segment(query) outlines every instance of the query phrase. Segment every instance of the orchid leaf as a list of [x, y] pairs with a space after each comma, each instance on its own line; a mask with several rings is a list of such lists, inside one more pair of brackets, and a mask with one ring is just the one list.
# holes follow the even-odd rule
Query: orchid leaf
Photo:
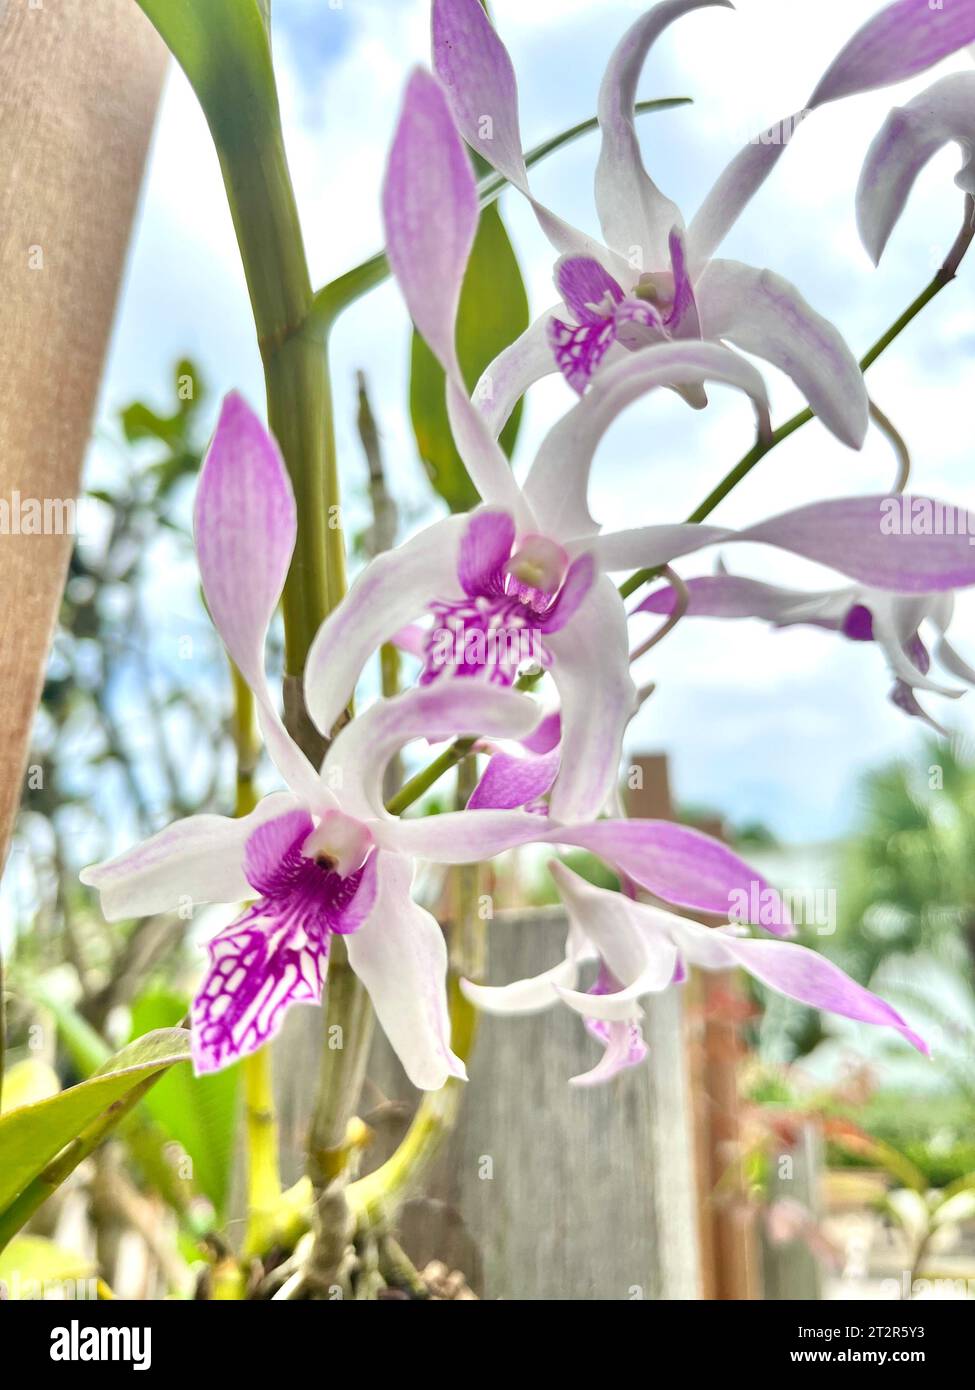
[[[483, 211], [463, 284], [457, 323], [457, 352], [468, 390], [472, 391], [485, 368], [528, 327], [529, 315], [527, 296], [518, 263], [496, 205]], [[455, 513], [477, 506], [478, 496], [455, 446], [447, 415], [444, 371], [421, 336], [415, 330], [413, 336], [410, 393], [411, 418], [418, 448], [434, 488]], [[523, 406], [519, 401], [499, 440], [509, 457], [516, 441]]]
[[[190, 1159], [196, 1188], [208, 1197], [218, 1212], [223, 1210], [227, 1199], [233, 1160], [233, 1150], [240, 1077], [239, 1067], [234, 1066], [206, 1076], [196, 1077], [189, 1068], [172, 1068], [146, 1096], [145, 1108], [167, 1135], [178, 1143]], [[172, 991], [155, 989], [142, 995], [132, 1008], [132, 1032], [138, 1035], [177, 1024], [188, 1012], [188, 1001]]]
[[92, 1078], [47, 1099], [14, 1109], [0, 1117], [0, 1152], [4, 1156], [0, 1175], [0, 1211], [8, 1207], [67, 1145], [141, 1084], [175, 1064], [190, 1059], [189, 1033], [180, 1029], [165, 1029], [139, 1039], [116, 1054]]
[[279, 132], [278, 105], [271, 58], [269, 26], [270, 0], [137, 0], [187, 76], [201, 104], [219, 152], [262, 148], [269, 133]]
[[[390, 269], [384, 252], [379, 252], [325, 286], [316, 293], [309, 318], [310, 325], [328, 330], [343, 310], [389, 277]], [[597, 128], [597, 117], [591, 117], [540, 143], [525, 155], [526, 166], [530, 168], [548, 156]], [[480, 180], [478, 190], [481, 209], [485, 209], [495, 202], [509, 181], [501, 175], [493, 172]], [[636, 103], [636, 113], [640, 114], [671, 109], [692, 103], [692, 97], [658, 99]]]

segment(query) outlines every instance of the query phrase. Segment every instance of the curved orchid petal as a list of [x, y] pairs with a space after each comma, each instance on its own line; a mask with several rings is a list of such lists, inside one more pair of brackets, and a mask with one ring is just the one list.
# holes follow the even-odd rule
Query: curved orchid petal
[[485, 770], [467, 804], [467, 810], [509, 810], [524, 807], [544, 796], [550, 789], [558, 772], [561, 761], [561, 750], [557, 747], [545, 753], [518, 755], [498, 751], [491, 757]]
[[639, 1016], [638, 1000], [643, 994], [662, 992], [673, 980], [677, 959], [676, 947], [665, 934], [647, 931], [643, 914], [653, 911], [634, 902], [623, 894], [602, 889], [589, 883], [557, 860], [549, 867], [570, 919], [579, 933], [594, 946], [601, 960], [622, 987], [612, 993], [578, 993], [566, 986], [559, 985], [559, 996], [575, 1011], [587, 1017], [613, 1022]]
[[673, 21], [693, 10], [712, 5], [731, 7], [730, 0], [664, 0], [638, 19], [625, 34], [611, 56], [600, 89], [597, 109], [602, 141], [595, 179], [596, 206], [606, 244], [626, 257], [639, 256], [641, 266], [649, 271], [667, 265], [668, 236], [674, 226], [682, 226], [680, 210], [662, 194], [645, 171], [634, 121], [637, 84], [649, 51], [660, 35]]
[[796, 509], [738, 532], [733, 539], [740, 541], [758, 541], [771, 544], [831, 567], [871, 587], [913, 594], [933, 593], [975, 585], [975, 551], [969, 541], [975, 534], [975, 515], [932, 499], [905, 495], [890, 497], [871, 496], [829, 500]]
[[546, 1010], [558, 1002], [557, 987], [571, 988], [577, 983], [580, 964], [595, 958], [595, 952], [575, 924], [570, 921], [563, 961], [542, 974], [503, 986], [484, 986], [465, 979], [461, 980], [461, 990], [467, 998], [485, 1012], [497, 1016], [534, 1014]]
[[674, 523], [633, 529], [593, 536], [584, 536], [567, 546], [570, 554], [583, 549], [594, 554], [602, 569], [609, 572], [660, 566], [713, 544], [735, 540], [735, 533], [725, 528], [686, 523]]
[[350, 965], [367, 990], [380, 1023], [412, 1083], [423, 1090], [438, 1090], [451, 1075], [466, 1080], [465, 1064], [450, 1049], [450, 1025], [446, 994], [447, 950], [442, 930], [432, 915], [413, 902], [411, 895], [413, 865], [401, 855], [378, 851], [376, 895], [374, 909], [358, 930], [345, 938]]
[[916, 634], [920, 619], [924, 617], [924, 604], [919, 605], [906, 617], [902, 616], [903, 600], [898, 597], [882, 594], [873, 595], [869, 605], [874, 639], [882, 649], [893, 673], [910, 688], [927, 690], [949, 698], [958, 698], [965, 692], [942, 685], [930, 679], [911, 658], [906, 649]]
[[212, 815], [198, 815], [174, 823], [137, 846], [108, 861], [83, 869], [80, 880], [100, 892], [103, 914], [109, 922], [173, 910], [179, 906], [214, 902], [229, 903], [252, 897], [255, 893], [244, 871], [244, 854], [247, 841], [259, 827], [297, 809], [300, 804], [292, 794], [283, 792], [266, 796], [250, 815], [236, 819]]
[[921, 72], [975, 40], [975, 0], [951, 0], [943, 6], [931, 5], [930, 0], [896, 0], [861, 27], [839, 53], [821, 79], [809, 102], [810, 107], [896, 83]]
[[745, 351], [766, 359], [791, 377], [824, 425], [845, 443], [856, 449], [863, 446], [869, 422], [867, 393], [859, 365], [837, 329], [811, 307], [791, 283], [768, 270], [757, 270], [735, 261], [711, 260], [696, 288], [704, 335], [711, 339], [725, 339]]
[[[389, 817], [383, 807], [382, 780], [387, 765], [394, 754], [412, 740], [422, 737], [434, 743], [463, 735], [479, 735], [490, 738], [519, 738], [530, 733], [538, 724], [542, 710], [529, 696], [483, 683], [459, 678], [412, 689], [397, 698], [378, 701], [341, 730], [329, 748], [321, 771], [325, 785], [339, 791], [343, 812], [361, 819], [379, 818], [395, 828], [415, 824]], [[442, 816], [415, 823], [417, 827], [439, 825], [451, 818]]]
[[890, 236], [903, 211], [919, 173], [944, 145], [955, 141], [962, 146], [966, 162], [954, 181], [963, 191], [975, 195], [975, 73], [949, 75], [903, 106], [892, 111], [872, 144], [866, 158], [857, 192], [857, 217], [861, 238], [874, 263], [879, 263]]
[[766, 986], [787, 997], [814, 1008], [844, 1016], [862, 1022], [892, 1027], [923, 1054], [928, 1055], [927, 1045], [890, 1005], [851, 979], [837, 966], [820, 954], [798, 944], [745, 938], [723, 931], [712, 931], [683, 920], [673, 931], [682, 952], [688, 960], [704, 969], [726, 969], [737, 964]]
[[929, 611], [928, 615], [939, 634], [934, 650], [934, 656], [941, 665], [954, 676], [971, 684], [975, 684], [975, 670], [960, 655], [948, 641], [946, 634], [954, 612], [954, 596], [949, 593], [940, 596]]
[[503, 511], [484, 507], [470, 515], [461, 540], [458, 564], [458, 578], [465, 593], [470, 596], [481, 595], [491, 583], [499, 581], [510, 558], [515, 539], [515, 525], [509, 513]]
[[308, 713], [321, 732], [328, 735], [349, 703], [362, 670], [371, 656], [409, 622], [425, 613], [431, 600], [458, 601], [464, 597], [458, 576], [461, 541], [470, 518], [454, 515], [425, 529], [409, 541], [372, 559], [355, 581], [346, 596], [320, 628], [309, 651], [305, 673], [305, 696]]
[[622, 1022], [600, 1023], [589, 1021], [586, 1027], [598, 1038], [605, 1050], [598, 1064], [589, 1071], [570, 1077], [570, 1086], [586, 1088], [605, 1084], [622, 1071], [641, 1064], [646, 1058], [648, 1051], [638, 1022], [631, 1019]]
[[281, 595], [294, 547], [297, 525], [293, 492], [279, 449], [259, 420], [239, 395], [231, 392], [224, 400], [218, 425], [201, 470], [194, 511], [194, 532], [202, 585], [209, 612], [229, 654], [254, 693], [265, 743], [278, 770], [295, 792], [308, 798], [317, 784], [316, 773], [286, 731], [268, 690], [264, 662], [264, 648], [269, 625]]
[[509, 54], [478, 0], [435, 0], [433, 10], [433, 65], [448, 95], [455, 123], [467, 143], [529, 200], [543, 230], [560, 253], [599, 254], [602, 249], [590, 238], [570, 226], [536, 201], [531, 193], [522, 151], [516, 78]]
[[[686, 612], [688, 616], [723, 618], [758, 618], [778, 623], [798, 605], [815, 596], [730, 574], [697, 577], [684, 582], [689, 596]], [[651, 593], [634, 611], [666, 615], [674, 611], [677, 600], [676, 592], [669, 584]]]
[[552, 316], [565, 313], [564, 305], [558, 304], [538, 318], [484, 370], [474, 390], [472, 398], [492, 436], [500, 435], [517, 403], [534, 383], [556, 372], [557, 368], [549, 342], [549, 323]]
[[546, 635], [546, 644], [553, 658], [551, 674], [560, 698], [562, 717], [562, 762], [551, 795], [551, 814], [562, 822], [579, 820], [599, 814], [617, 778], [623, 738], [628, 723], [637, 706], [636, 690], [629, 669], [625, 608], [613, 583], [603, 575], [598, 579], [579, 610], [575, 622], [562, 632]]
[[752, 903], [760, 905], [763, 927], [780, 935], [792, 934], [786, 905], [764, 877], [720, 842], [693, 829], [666, 821], [642, 820], [602, 820], [587, 825], [557, 826], [536, 838], [547, 842], [569, 844], [590, 850], [652, 894], [669, 903], [695, 911], [725, 916], [733, 911], [746, 918]]
[[759, 372], [746, 360], [717, 344], [698, 342], [670, 342], [648, 347], [603, 370], [586, 395], [547, 433], [526, 481], [525, 493], [543, 531], [563, 541], [591, 533], [597, 529], [587, 506], [588, 484], [594, 453], [603, 435], [623, 409], [655, 387], [696, 385], [706, 381], [722, 382], [741, 389], [753, 399], [761, 421], [767, 426], [768, 414], [767, 394]]
[[954, 0], [945, 8], [932, 8], [928, 0], [897, 0], [865, 24], [837, 56], [817, 86], [805, 109], [773, 126], [745, 146], [721, 174], [692, 221], [688, 234], [692, 266], [695, 273], [707, 263], [787, 148], [795, 129], [816, 106], [893, 83], [923, 71], [975, 39], [975, 0]]

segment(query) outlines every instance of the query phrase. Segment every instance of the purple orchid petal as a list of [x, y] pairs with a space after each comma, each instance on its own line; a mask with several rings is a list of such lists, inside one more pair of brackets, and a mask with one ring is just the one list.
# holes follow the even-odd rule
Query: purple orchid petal
[[244, 848], [243, 865], [248, 882], [258, 894], [273, 895], [279, 890], [281, 861], [303, 844], [313, 830], [314, 823], [307, 809], [302, 806], [262, 824], [249, 835]]
[[792, 136], [808, 112], [800, 112], [766, 129], [742, 149], [727, 166], [709, 192], [689, 225], [687, 240], [692, 275], [696, 276], [705, 268], [748, 204], [764, 183], [791, 142]]
[[669, 237], [669, 250], [674, 282], [674, 294], [673, 303], [666, 320], [667, 327], [675, 337], [685, 339], [700, 339], [702, 335], [701, 321], [694, 288], [688, 266], [685, 234], [680, 227], [673, 227]]
[[713, 343], [672, 342], [651, 346], [603, 370], [582, 400], [549, 431], [542, 443], [525, 485], [526, 495], [541, 529], [555, 539], [566, 540], [596, 532], [597, 527], [589, 512], [587, 502], [589, 476], [595, 451], [602, 437], [623, 409], [656, 387], [694, 385], [707, 380], [730, 384], [750, 395], [765, 426], [768, 418], [767, 397], [762, 379], [753, 366], [738, 355]]
[[853, 641], [862, 642], [870, 642], [874, 641], [873, 618], [870, 609], [863, 604], [855, 604], [849, 611], [844, 620], [841, 629], [844, 636]]
[[562, 764], [551, 795], [551, 814], [560, 821], [576, 821], [599, 814], [617, 779], [624, 731], [636, 707], [636, 690], [629, 672], [625, 608], [613, 583], [602, 576], [590, 591], [568, 629], [546, 635], [546, 642], [552, 657], [551, 675], [560, 698], [562, 721]]
[[497, 751], [490, 759], [485, 770], [467, 804], [468, 811], [493, 810], [510, 810], [527, 806], [545, 795], [550, 789], [558, 772], [561, 760], [561, 750], [557, 747], [545, 753], [517, 755]]
[[672, 22], [688, 12], [714, 4], [728, 6], [730, 0], [668, 0], [653, 7], [632, 25], [612, 53], [600, 90], [597, 108], [602, 141], [595, 182], [596, 205], [604, 237], [610, 247], [628, 257], [639, 253], [647, 270], [660, 267], [666, 254], [668, 232], [682, 220], [676, 206], [661, 194], [644, 169], [634, 119], [637, 84], [651, 46]]
[[433, 916], [413, 902], [411, 895], [413, 865], [400, 855], [378, 851], [375, 904], [367, 920], [345, 941], [350, 965], [367, 990], [380, 1023], [412, 1083], [423, 1090], [438, 1090], [450, 1076], [466, 1079], [465, 1065], [450, 1049], [450, 1025], [446, 994], [447, 950], [443, 932]]
[[441, 86], [430, 74], [417, 69], [409, 82], [390, 156], [382, 195], [388, 259], [416, 326], [449, 375], [459, 378], [454, 335], [460, 292], [479, 217], [477, 193], [470, 160], [458, 136]]
[[975, 533], [975, 514], [927, 498], [904, 495], [891, 497], [872, 496], [830, 500], [805, 506], [738, 532], [734, 539], [772, 544], [834, 568], [870, 587], [913, 594], [935, 593], [975, 585], [975, 550], [970, 542]]
[[509, 513], [495, 509], [482, 508], [471, 515], [461, 539], [458, 566], [458, 579], [465, 593], [470, 597], [499, 592], [503, 588], [504, 569], [510, 558], [516, 535], [515, 525]]
[[625, 296], [622, 288], [600, 263], [592, 258], [573, 256], [560, 258], [556, 268], [555, 281], [568, 309], [580, 324], [601, 325]]
[[254, 693], [265, 743], [279, 771], [297, 795], [310, 796], [318, 782], [313, 769], [286, 731], [269, 693], [264, 666], [264, 648], [268, 629], [285, 583], [297, 532], [296, 510], [291, 484], [277, 445], [238, 393], [231, 393], [224, 400], [218, 425], [201, 470], [194, 511], [194, 533], [202, 585], [209, 612], [229, 654]]
[[[685, 582], [690, 597], [686, 611], [688, 616], [723, 618], [758, 618], [774, 622], [781, 620], [797, 603], [809, 598], [808, 594], [729, 574], [693, 578]], [[670, 584], [650, 594], [634, 611], [668, 615], [675, 610], [676, 594]]]
[[938, 734], [945, 737], [949, 736], [948, 730], [936, 721], [925, 711], [918, 701], [911, 686], [903, 680], [897, 679], [889, 695], [890, 702], [897, 708], [910, 717], [917, 718]]
[[875, 264], [879, 263], [890, 236], [901, 215], [920, 172], [939, 150], [952, 141], [962, 146], [966, 162], [954, 181], [964, 192], [975, 195], [975, 74], [968, 73], [946, 76], [903, 107], [892, 110], [866, 157], [857, 192], [857, 216], [861, 239]]
[[605, 820], [586, 825], [560, 826], [538, 837], [552, 843], [565, 843], [588, 849], [663, 901], [695, 911], [726, 916], [733, 910], [744, 916], [754, 915], [752, 905], [758, 908], [764, 920], [758, 924], [779, 935], [792, 934], [786, 905], [764, 877], [718, 841], [695, 830], [669, 822], [645, 820]]
[[791, 377], [825, 426], [851, 448], [862, 448], [869, 424], [867, 395], [860, 366], [836, 328], [812, 308], [791, 283], [768, 270], [758, 270], [734, 261], [712, 260], [697, 287], [703, 330], [709, 339], [725, 339], [745, 351], [766, 359]]
[[327, 968], [327, 938], [310, 938], [299, 925], [270, 929], [270, 924], [247, 917], [219, 934], [209, 943], [210, 967], [191, 1008], [193, 1069], [199, 1075], [219, 1070], [266, 1045], [280, 1030], [286, 1012], [292, 1004], [320, 1004]]
[[305, 697], [309, 714], [321, 732], [328, 735], [347, 707], [364, 667], [372, 655], [408, 623], [424, 613], [434, 596], [447, 601], [464, 597], [458, 578], [460, 548], [469, 518], [455, 515], [432, 525], [407, 542], [372, 559], [316, 635], [308, 655], [305, 673]]
[[521, 740], [523, 747], [530, 752], [540, 754], [552, 751], [561, 742], [561, 717], [557, 710], [545, 716], [534, 732]]
[[244, 868], [245, 844], [258, 827], [295, 809], [298, 803], [291, 793], [276, 793], [264, 798], [250, 815], [236, 819], [212, 815], [193, 816], [172, 824], [141, 844], [108, 861], [83, 869], [80, 880], [99, 891], [104, 916], [110, 921], [165, 912], [181, 907], [213, 902], [229, 903], [253, 896]]
[[555, 601], [542, 620], [540, 626], [543, 633], [552, 634], [563, 630], [574, 617], [590, 593], [597, 578], [597, 570], [595, 560], [591, 554], [584, 554], [573, 561]]
[[932, 5], [929, 0], [896, 0], [865, 23], [842, 49], [821, 79], [809, 102], [811, 107], [893, 84], [920, 73], [975, 40], [975, 0], [949, 0], [942, 6]]
[[631, 1020], [625, 1022], [605, 1023], [587, 1020], [586, 1025], [589, 1032], [601, 1042], [605, 1050], [598, 1064], [589, 1071], [572, 1077], [569, 1084], [576, 1087], [588, 1087], [606, 1084], [622, 1071], [642, 1064], [649, 1053], [638, 1022]]
[[580, 326], [572, 326], [553, 316], [548, 325], [548, 342], [558, 368], [569, 385], [580, 395], [584, 393], [617, 337], [616, 320], [610, 317], [597, 323], [586, 323]]
[[[389, 846], [395, 849], [397, 832], [412, 823], [388, 816], [383, 807], [382, 783], [385, 769], [392, 756], [408, 743], [421, 737], [435, 743], [464, 735], [520, 739], [536, 728], [541, 713], [537, 704], [526, 695], [481, 682], [449, 681], [414, 689], [394, 698], [376, 702], [341, 730], [330, 746], [321, 770], [324, 784], [340, 789], [343, 812], [366, 821], [378, 818], [388, 825], [385, 836], [393, 839]], [[415, 823], [416, 828], [450, 822], [446, 815]]]
[[690, 961], [705, 969], [725, 969], [736, 964], [771, 989], [808, 1006], [863, 1022], [892, 1027], [921, 1052], [928, 1056], [928, 1047], [890, 1005], [854, 981], [825, 957], [807, 948], [794, 943], [743, 938], [723, 931], [713, 931], [685, 922], [677, 930], [681, 949]]

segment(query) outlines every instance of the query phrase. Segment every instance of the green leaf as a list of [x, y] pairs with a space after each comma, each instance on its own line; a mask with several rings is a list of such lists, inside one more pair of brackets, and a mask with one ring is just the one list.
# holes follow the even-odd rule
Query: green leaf
[[[528, 302], [520, 270], [497, 207], [491, 207], [482, 214], [462, 289], [457, 324], [457, 345], [460, 364], [468, 390], [473, 390], [483, 370], [529, 326]], [[453, 512], [467, 511], [479, 500], [454, 443], [447, 416], [444, 372], [426, 344], [414, 331], [410, 391], [411, 418], [420, 454], [434, 487]], [[501, 443], [510, 457], [521, 421], [520, 401], [501, 436]]]
[[[370, 290], [383, 283], [389, 277], [390, 269], [385, 253], [379, 252], [323, 287], [315, 294], [308, 324], [327, 331], [342, 311]], [[597, 117], [592, 117], [542, 142], [525, 155], [525, 163], [529, 169], [552, 153], [598, 128]], [[507, 178], [494, 172], [481, 179], [478, 185], [479, 202], [482, 210], [493, 204], [507, 185]], [[637, 114], [666, 110], [693, 103], [691, 98], [680, 97], [650, 100], [635, 104]]]
[[167, 1029], [139, 1039], [114, 1056], [91, 1078], [48, 1099], [13, 1110], [0, 1117], [0, 1152], [4, 1156], [0, 1173], [0, 1210], [5, 1209], [45, 1168], [68, 1144], [142, 1082], [189, 1057], [189, 1033], [178, 1029]]
[[[4, 1297], [32, 1299], [43, 1295], [45, 1284], [62, 1286], [68, 1281], [76, 1281], [91, 1278], [95, 1272], [92, 1261], [71, 1251], [66, 1250], [42, 1236], [23, 1235], [15, 1238], [0, 1254], [0, 1288]], [[62, 1294], [68, 1292], [61, 1287]]]
[[[143, 1103], [153, 1118], [182, 1148], [192, 1161], [195, 1187], [208, 1197], [218, 1212], [224, 1211], [231, 1180], [240, 1073], [235, 1066], [207, 1076], [195, 1077], [189, 1068], [174, 1068], [155, 1085]], [[177, 1024], [185, 1015], [188, 1007], [186, 999], [170, 991], [157, 989], [146, 993], [132, 1007], [132, 1031], [136, 1035]]]
[[255, 156], [269, 134], [279, 128], [278, 106], [270, 51], [269, 4], [264, 0], [137, 0], [185, 72], [202, 106], [219, 151], [250, 149]]

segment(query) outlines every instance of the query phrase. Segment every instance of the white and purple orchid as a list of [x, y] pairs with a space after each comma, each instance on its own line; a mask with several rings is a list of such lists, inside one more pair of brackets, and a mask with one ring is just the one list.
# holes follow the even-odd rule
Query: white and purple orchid
[[[946, 637], [956, 601], [952, 592], [925, 594], [896, 594], [858, 586], [816, 592], [800, 591], [721, 571], [717, 574], [686, 580], [687, 600], [683, 615], [727, 619], [759, 618], [778, 628], [805, 625], [836, 632], [853, 641], [875, 643], [883, 652], [895, 681], [889, 699], [902, 710], [944, 733], [919, 704], [915, 691], [927, 691], [949, 698], [959, 698], [965, 691], [936, 682], [930, 675], [932, 658], [954, 677], [975, 686], [975, 673]], [[634, 611], [670, 615], [679, 605], [673, 588], [667, 585], [650, 594]], [[930, 653], [920, 630], [928, 621], [938, 636]]]
[[[636, 900], [625, 892], [613, 892], [593, 885], [556, 860], [550, 866], [569, 924], [564, 959], [543, 975], [502, 986], [489, 986], [463, 981], [463, 992], [488, 1014], [523, 1015], [545, 1010], [560, 1001], [582, 1016], [588, 1029], [606, 1050], [594, 1070], [571, 1079], [576, 1086], [600, 1083], [643, 1060], [647, 1052], [640, 1028], [640, 997], [659, 993], [684, 979], [688, 964], [707, 971], [741, 968], [768, 988], [812, 1007], [862, 1022], [892, 1027], [926, 1056], [927, 1046], [890, 1005], [857, 983], [825, 957], [794, 942], [749, 938], [740, 923], [712, 929]], [[585, 992], [578, 990], [580, 967], [593, 960], [599, 963], [594, 984]]]
[[583, 397], [545, 436], [522, 489], [500, 447], [463, 387], [454, 341], [458, 297], [478, 218], [474, 176], [437, 79], [418, 70], [409, 82], [384, 191], [388, 257], [414, 320], [446, 370], [449, 411], [461, 454], [486, 505], [468, 517], [450, 517], [370, 563], [321, 629], [308, 656], [308, 712], [323, 733], [331, 729], [350, 699], [365, 664], [379, 646], [426, 614], [433, 620], [422, 646], [422, 682], [480, 674], [493, 683], [509, 686], [526, 656], [549, 671], [560, 698], [562, 728], [562, 762], [551, 793], [551, 814], [562, 823], [599, 815], [615, 783], [625, 728], [635, 709], [636, 693], [629, 670], [625, 608], [609, 573], [662, 565], [717, 542], [759, 541], [833, 567], [864, 585], [897, 591], [938, 592], [975, 583], [975, 557], [964, 535], [949, 537], [890, 532], [884, 525], [885, 498], [861, 497], [812, 504], [736, 532], [718, 527], [672, 523], [602, 535], [588, 508], [589, 475], [598, 443], [620, 411], [656, 386], [722, 381], [748, 393], [765, 428], [768, 405], [760, 376], [748, 362], [720, 345], [698, 341], [652, 345], [606, 368]]
[[[795, 287], [773, 272], [702, 254], [675, 204], [660, 192], [644, 168], [634, 121], [637, 83], [651, 46], [673, 21], [694, 10], [715, 5], [728, 7], [729, 0], [664, 0], [635, 22], [612, 54], [599, 92], [598, 113], [602, 142], [595, 183], [596, 205], [606, 245], [600, 245], [562, 221], [532, 197], [522, 153], [516, 80], [509, 56], [478, 0], [435, 0], [433, 15], [433, 65], [446, 90], [457, 126], [467, 143], [530, 200], [541, 225], [560, 254], [554, 277], [563, 301], [533, 324], [485, 373], [475, 397], [498, 433], [517, 400], [533, 382], [558, 369], [580, 394], [592, 383], [598, 369], [652, 344], [677, 341], [729, 343], [776, 365], [793, 379], [823, 423], [846, 444], [860, 448], [868, 426], [868, 403], [858, 364], [838, 331], [809, 305]], [[707, 404], [701, 384], [671, 382], [694, 406]]]

